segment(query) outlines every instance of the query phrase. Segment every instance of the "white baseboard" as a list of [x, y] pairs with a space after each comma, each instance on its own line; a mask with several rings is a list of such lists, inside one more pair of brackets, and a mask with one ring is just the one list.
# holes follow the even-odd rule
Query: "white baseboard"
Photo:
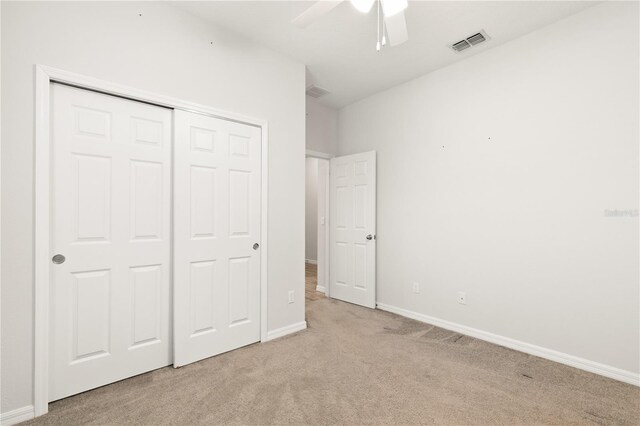
[[5, 426], [15, 425], [15, 424], [35, 418], [34, 417], [34, 407], [31, 405], [23, 407], [4, 413], [0, 414], [0, 425]]
[[305, 259], [305, 263], [307, 263], [317, 265], [317, 260]]
[[382, 303], [377, 303], [377, 308], [422, 322], [428, 323], [436, 326], [519, 351], [600, 375], [637, 386], [640, 386], [640, 374], [632, 372], [553, 350], [473, 328], [437, 318]]
[[326, 294], [326, 290], [325, 286], [317, 285], [316, 287], [316, 291], [321, 292]]
[[301, 322], [297, 323], [273, 330], [267, 332], [267, 338], [263, 341], [270, 341], [302, 330], [307, 329], [307, 324], [305, 320]]

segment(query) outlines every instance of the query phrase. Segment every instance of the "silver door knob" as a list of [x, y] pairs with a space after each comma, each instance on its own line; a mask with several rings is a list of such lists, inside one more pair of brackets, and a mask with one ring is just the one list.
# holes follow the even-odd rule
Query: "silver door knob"
[[258, 243], [254, 243], [253, 245], [253, 249], [256, 250], [259, 248], [259, 244]]
[[368, 234], [366, 237], [367, 240], [371, 240], [375, 238], [374, 237], [372, 234]]
[[60, 264], [64, 263], [66, 259], [64, 255], [60, 254], [57, 254], [52, 257], [52, 262], [55, 264]]

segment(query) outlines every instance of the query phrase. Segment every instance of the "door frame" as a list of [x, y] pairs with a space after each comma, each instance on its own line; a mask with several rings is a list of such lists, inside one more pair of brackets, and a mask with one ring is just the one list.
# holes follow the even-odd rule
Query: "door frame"
[[52, 82], [57, 82], [132, 100], [211, 116], [254, 126], [261, 128], [261, 244], [263, 248], [260, 252], [261, 269], [260, 274], [260, 309], [260, 334], [262, 342], [267, 341], [268, 239], [267, 225], [268, 219], [268, 124], [266, 120], [249, 117], [186, 101], [149, 92], [107, 81], [42, 65], [36, 64], [34, 68], [35, 72], [35, 139], [34, 188], [34, 291], [35, 298], [34, 311], [34, 415], [39, 416], [48, 413], [49, 365], [49, 289], [51, 278], [50, 268], [51, 190], [50, 103]]
[[[325, 250], [325, 263], [324, 267], [325, 279], [327, 281], [324, 286], [324, 292], [326, 297], [330, 297], [329, 281], [330, 264], [329, 260], [330, 250], [330, 185], [330, 163], [329, 165], [325, 181], [325, 226], [324, 230]], [[314, 158], [330, 162], [334, 155], [317, 151], [307, 149], [305, 153], [305, 158]]]

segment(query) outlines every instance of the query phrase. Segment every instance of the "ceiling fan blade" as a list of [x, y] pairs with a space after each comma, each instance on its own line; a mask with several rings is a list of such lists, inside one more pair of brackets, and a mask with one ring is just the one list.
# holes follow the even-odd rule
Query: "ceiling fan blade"
[[408, 35], [404, 11], [384, 18], [386, 29], [388, 39], [391, 46], [396, 46], [405, 42], [408, 40]]
[[311, 24], [316, 20], [330, 11], [336, 7], [345, 0], [338, 0], [336, 1], [318, 1], [295, 18], [292, 21], [293, 24], [301, 28], [305, 28]]

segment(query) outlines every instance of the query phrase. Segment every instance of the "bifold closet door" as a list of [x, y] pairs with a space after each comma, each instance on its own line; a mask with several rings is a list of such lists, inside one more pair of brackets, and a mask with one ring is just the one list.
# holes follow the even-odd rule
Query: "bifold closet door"
[[252, 343], [260, 341], [260, 268], [261, 202], [261, 132], [259, 128], [194, 113], [176, 110], [174, 114], [175, 139], [174, 156], [174, 310], [175, 367], [180, 366]]
[[171, 237], [171, 110], [54, 83], [51, 90], [52, 198], [49, 371], [49, 400], [55, 400], [171, 364], [172, 354], [170, 319]]

